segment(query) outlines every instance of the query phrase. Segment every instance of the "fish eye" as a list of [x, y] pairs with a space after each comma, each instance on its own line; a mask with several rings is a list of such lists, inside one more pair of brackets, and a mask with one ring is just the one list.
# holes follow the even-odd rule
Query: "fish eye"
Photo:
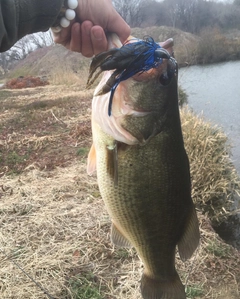
[[163, 73], [159, 78], [159, 82], [162, 86], [166, 86], [171, 82], [171, 78], [168, 73]]

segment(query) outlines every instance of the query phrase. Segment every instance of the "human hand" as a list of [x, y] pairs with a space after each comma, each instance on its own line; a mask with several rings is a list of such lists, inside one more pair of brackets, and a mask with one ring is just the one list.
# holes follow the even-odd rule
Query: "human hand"
[[60, 33], [54, 33], [54, 41], [63, 45], [73, 51], [81, 52], [85, 57], [90, 57], [108, 49], [108, 45], [106, 34], [108, 32], [115, 32], [123, 43], [126, 40], [130, 34], [130, 28], [113, 7], [111, 0], [90, 0], [86, 1], [82, 0], [78, 0], [78, 6], [76, 9], [76, 17], [69, 27], [62, 29]]
[[66, 28], [62, 28], [62, 30], [58, 33], [54, 33], [54, 42], [61, 44], [70, 50], [82, 53], [83, 56], [88, 57], [92, 57], [92, 56], [107, 50], [108, 44], [106, 36], [103, 28], [97, 25], [94, 26], [91, 21], [85, 21], [81, 23], [74, 21], [70, 26]]

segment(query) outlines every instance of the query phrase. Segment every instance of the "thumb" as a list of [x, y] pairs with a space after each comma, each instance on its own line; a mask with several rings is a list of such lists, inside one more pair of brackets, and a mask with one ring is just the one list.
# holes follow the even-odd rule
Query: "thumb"
[[107, 26], [107, 31], [114, 33], [116, 33], [119, 37], [122, 43], [124, 43], [129, 36], [131, 31], [130, 27], [119, 14], [115, 11], [114, 12], [116, 13], [112, 13]]

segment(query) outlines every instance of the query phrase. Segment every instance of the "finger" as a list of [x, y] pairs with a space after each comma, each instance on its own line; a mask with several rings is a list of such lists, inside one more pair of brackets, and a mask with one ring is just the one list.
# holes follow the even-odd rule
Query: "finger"
[[80, 54], [82, 50], [81, 33], [81, 24], [77, 22], [72, 25], [71, 33], [71, 37], [69, 49], [72, 51], [79, 52]]
[[71, 26], [70, 26], [66, 28], [61, 28], [61, 31], [57, 33], [53, 32], [54, 38], [54, 42], [60, 44], [61, 44], [67, 47], [69, 46], [69, 44], [71, 36]]
[[108, 23], [108, 25], [106, 29], [110, 32], [116, 33], [119, 37], [122, 43], [124, 43], [127, 39], [129, 36], [131, 31], [130, 27], [116, 11], [113, 11], [115, 12], [111, 14], [111, 18]]
[[91, 39], [91, 30], [93, 26], [92, 22], [88, 21], [84, 21], [81, 25], [81, 30], [82, 48], [82, 55], [84, 55], [86, 57], [92, 57], [94, 53], [93, 48], [92, 42]]
[[108, 44], [106, 36], [104, 31], [102, 27], [98, 26], [93, 26], [91, 30], [91, 38], [93, 49], [94, 55], [95, 55], [107, 50], [108, 48]]

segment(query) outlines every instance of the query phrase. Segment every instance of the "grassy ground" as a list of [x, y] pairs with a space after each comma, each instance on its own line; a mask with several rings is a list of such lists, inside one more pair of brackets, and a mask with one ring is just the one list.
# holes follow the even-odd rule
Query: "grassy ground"
[[[16, 262], [53, 297], [59, 299], [140, 299], [139, 282], [142, 271], [142, 266], [134, 250], [114, 249], [109, 240], [110, 222], [99, 193], [95, 176], [89, 178], [86, 173], [86, 156], [91, 143], [90, 117], [91, 97], [92, 91], [84, 91], [82, 82], [73, 86], [52, 85], [30, 89], [0, 91], [0, 225], [0, 297], [4, 299], [40, 299], [48, 297], [12, 262]], [[239, 298], [240, 268], [240, 255], [236, 250], [222, 241], [214, 232], [207, 217], [199, 204], [198, 209], [201, 231], [201, 245], [194, 257], [184, 264], [177, 257], [177, 268], [183, 282], [187, 284], [188, 298], [235, 299]], [[189, 126], [193, 128], [194, 117], [186, 110], [182, 115], [186, 141], [188, 140]], [[197, 194], [197, 179], [193, 179], [193, 191]], [[204, 149], [212, 138], [203, 138]], [[191, 158], [195, 155], [188, 150]], [[190, 163], [194, 169], [194, 160]], [[205, 186], [211, 186], [205, 182]]]

